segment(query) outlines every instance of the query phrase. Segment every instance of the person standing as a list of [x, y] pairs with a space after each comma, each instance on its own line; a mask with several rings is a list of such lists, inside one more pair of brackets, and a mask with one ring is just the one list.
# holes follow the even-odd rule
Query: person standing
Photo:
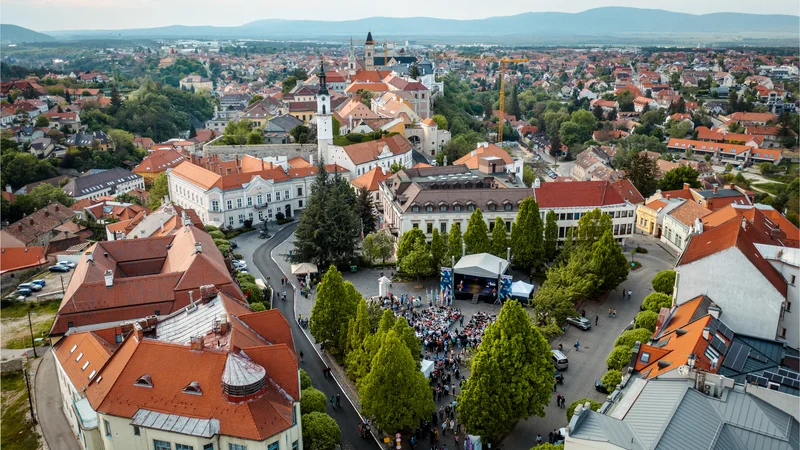
[[599, 317], [600, 316], [596, 315], [595, 320], [595, 326], [597, 326], [598, 325]]
[[577, 341], [575, 342], [574, 346], [577, 352], [578, 351], [579, 351], [580, 344], [579, 341], [575, 340]]
[[548, 441], [550, 444], [554, 443], [554, 433], [551, 431], [548, 435]]
[[542, 438], [540, 434], [537, 434], [536, 439], [537, 446], [542, 444]]
[[628, 290], [628, 299], [629, 301], [632, 297], [632, 291], [630, 290]]
[[622, 292], [622, 299], [625, 300], [626, 298], [626, 292], [627, 292], [623, 287]]

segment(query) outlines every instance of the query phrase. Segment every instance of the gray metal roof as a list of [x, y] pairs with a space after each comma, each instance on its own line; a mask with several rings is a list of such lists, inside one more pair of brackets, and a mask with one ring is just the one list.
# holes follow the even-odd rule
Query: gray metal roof
[[133, 416], [131, 424], [145, 428], [157, 429], [167, 431], [188, 435], [210, 438], [219, 433], [220, 425], [218, 419], [204, 419], [194, 418], [172, 414], [166, 414], [154, 411], [143, 409], [139, 409]]
[[686, 382], [649, 381], [623, 419], [625, 423], [631, 426], [647, 448], [653, 448], [659, 437], [677, 408], [689, 387]]
[[141, 179], [141, 176], [121, 168], [116, 168], [96, 173], [83, 176], [74, 179], [64, 186], [63, 189], [70, 197], [79, 197], [90, 194], [94, 192], [99, 192], [122, 183], [129, 182], [138, 178]]
[[601, 442], [607, 442], [622, 448], [633, 450], [645, 450], [646, 448], [633, 429], [628, 425], [621, 421], [605, 415], [599, 414], [582, 414], [577, 422], [571, 425], [573, 430], [570, 434], [571, 437]]

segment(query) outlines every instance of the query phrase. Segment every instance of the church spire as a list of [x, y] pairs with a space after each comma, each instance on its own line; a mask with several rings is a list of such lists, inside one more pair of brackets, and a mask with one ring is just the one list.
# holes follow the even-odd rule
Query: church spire
[[318, 91], [320, 95], [328, 95], [327, 82], [327, 78], [324, 67], [324, 61], [321, 60], [320, 69], [320, 73], [318, 77], [320, 86]]

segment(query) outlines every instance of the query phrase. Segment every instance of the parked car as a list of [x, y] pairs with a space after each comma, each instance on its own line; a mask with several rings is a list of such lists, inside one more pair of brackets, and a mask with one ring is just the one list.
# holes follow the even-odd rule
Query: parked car
[[56, 264], [57, 265], [50, 266], [49, 269], [50, 272], [69, 272], [70, 268], [67, 266]]
[[58, 263], [56, 264], [58, 264], [66, 266], [70, 268], [70, 269], [74, 269], [77, 265], [76, 263], [69, 261], [62, 261]]
[[247, 269], [247, 265], [246, 261], [242, 260], [233, 260], [232, 263], [233, 267], [240, 270], [245, 270]]
[[18, 286], [18, 290], [21, 289], [27, 289], [31, 291], [36, 292], [40, 291], [43, 288], [40, 285], [32, 283], [23, 283]]
[[567, 323], [568, 323], [579, 328], [583, 330], [587, 330], [591, 328], [591, 322], [584, 317], [569, 317], [566, 319]]
[[16, 290], [13, 295], [17, 295], [26, 297], [32, 294], [32, 290], [27, 288], [23, 288], [21, 287]]
[[556, 369], [554, 369], [554, 377], [555, 381], [559, 384], [563, 384], [564, 380], [564, 376]]
[[600, 381], [602, 380], [596, 380], [595, 383], [595, 389], [599, 392], [603, 393], [608, 394], [609, 392], [605, 385]]
[[43, 287], [46, 286], [46, 280], [42, 279], [36, 279], [31, 281], [32, 284], [36, 284]]

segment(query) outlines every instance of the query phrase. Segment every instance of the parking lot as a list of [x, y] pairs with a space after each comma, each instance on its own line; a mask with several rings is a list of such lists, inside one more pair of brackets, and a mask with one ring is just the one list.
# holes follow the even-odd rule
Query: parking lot
[[[29, 280], [24, 280], [27, 282], [36, 279], [44, 280], [46, 284], [39, 292], [33, 292], [25, 298], [26, 301], [49, 300], [61, 298], [61, 295], [69, 284], [73, 273], [72, 269], [67, 272], [51, 272], [47, 270], [36, 275]], [[18, 280], [13, 286], [15, 289], [22, 281]], [[10, 293], [15, 292], [11, 289]]]

